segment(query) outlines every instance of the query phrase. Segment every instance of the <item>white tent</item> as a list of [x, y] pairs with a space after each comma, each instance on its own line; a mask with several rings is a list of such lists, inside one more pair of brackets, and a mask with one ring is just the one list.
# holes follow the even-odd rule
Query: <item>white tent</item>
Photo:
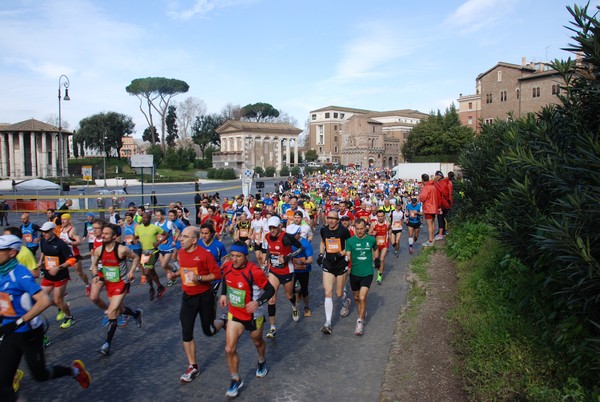
[[60, 190], [60, 186], [57, 184], [46, 180], [40, 179], [32, 179], [30, 180], [26, 180], [19, 183], [15, 186], [17, 190], [22, 191], [32, 191], [53, 190]]

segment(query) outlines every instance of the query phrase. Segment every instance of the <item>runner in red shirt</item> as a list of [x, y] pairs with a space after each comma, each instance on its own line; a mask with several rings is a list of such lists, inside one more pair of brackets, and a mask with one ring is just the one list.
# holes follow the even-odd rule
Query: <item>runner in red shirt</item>
[[[105, 314], [108, 309], [108, 305], [100, 296], [101, 291], [104, 286], [103, 275], [101, 270], [102, 266], [101, 264], [97, 264], [98, 269], [94, 275], [98, 275], [99, 280], [92, 279], [90, 295], [90, 300]], [[95, 255], [95, 250], [101, 248], [103, 244], [102, 237], [102, 231], [106, 222], [100, 219], [95, 219], [92, 224], [94, 239], [91, 252], [92, 272], [93, 270], [93, 264], [99, 259]], [[107, 318], [106, 316], [102, 319], [107, 323]]]
[[[220, 304], [222, 308], [226, 308], [229, 303], [229, 321], [226, 331], [226, 344], [225, 349], [227, 362], [231, 377], [231, 384], [227, 391], [226, 396], [235, 398], [244, 383], [239, 374], [239, 356], [237, 352], [238, 341], [245, 330], [250, 332], [250, 336], [257, 350], [258, 356], [258, 365], [255, 376], [261, 378], [267, 375], [266, 360], [266, 344], [262, 336], [262, 329], [264, 322], [264, 317], [261, 306], [274, 296], [275, 290], [261, 269], [247, 259], [248, 249], [245, 243], [237, 241], [230, 248], [230, 260], [223, 264], [223, 283]], [[260, 296], [260, 289], [264, 290]]]
[[370, 227], [369, 234], [375, 237], [377, 242], [378, 249], [380, 254], [380, 259], [381, 263], [378, 271], [377, 280], [377, 284], [381, 286], [385, 259], [389, 247], [390, 229], [389, 223], [387, 222], [384, 210], [379, 210], [376, 215], [378, 220]]

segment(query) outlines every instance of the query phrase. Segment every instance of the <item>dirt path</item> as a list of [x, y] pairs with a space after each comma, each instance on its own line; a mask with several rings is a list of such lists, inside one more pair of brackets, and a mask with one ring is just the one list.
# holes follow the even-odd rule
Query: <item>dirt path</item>
[[421, 305], [417, 318], [407, 319], [406, 311], [399, 316], [381, 388], [380, 401], [467, 401], [466, 396], [461, 387], [461, 380], [457, 373], [457, 357], [452, 346], [452, 336], [451, 325], [447, 318], [455, 297], [457, 281], [454, 266], [444, 253], [439, 251], [431, 256], [431, 260], [428, 270], [430, 280], [426, 287], [426, 301]]

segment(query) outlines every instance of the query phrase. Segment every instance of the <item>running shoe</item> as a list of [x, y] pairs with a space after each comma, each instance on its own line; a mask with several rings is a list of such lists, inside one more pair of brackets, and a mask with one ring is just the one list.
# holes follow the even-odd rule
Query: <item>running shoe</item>
[[162, 298], [166, 291], [166, 288], [163, 286], [159, 286], [157, 290], [157, 296], [158, 298]]
[[155, 298], [155, 293], [156, 293], [154, 288], [150, 288], [149, 293], [150, 302], [151, 300], [152, 302]]
[[138, 328], [141, 328], [143, 324], [143, 310], [140, 308], [138, 308], [134, 311], [138, 314], [134, 317]]
[[145, 275], [142, 275], [141, 278], [141, 284], [145, 284], [147, 283], [147, 279]]
[[101, 326], [103, 326], [103, 327], [107, 325], [108, 325], [109, 321], [108, 315], [106, 314], [104, 314], [101, 321]]
[[268, 333], [266, 334], [266, 338], [275, 338], [277, 336], [277, 332], [275, 327], [271, 327]]
[[56, 321], [63, 321], [65, 319], [66, 315], [62, 310], [59, 310], [59, 312], [56, 317]]
[[292, 317], [295, 322], [299, 321], [299, 313], [298, 308], [296, 308], [292, 307]]
[[[17, 370], [13, 380], [13, 389], [15, 393], [19, 390], [20, 387], [20, 383], [24, 375], [24, 373], [22, 370], [18, 369]], [[257, 371], [257, 377], [258, 375], [258, 369]]]
[[413, 246], [411, 244], [409, 247], [409, 253], [411, 253], [412, 254], [414, 250]]
[[242, 387], [244, 383], [243, 384], [243, 379], [239, 378], [236, 380], [231, 379], [231, 384], [226, 393], [227, 398], [228, 397], [233, 398], [237, 397], [239, 391]]
[[89, 373], [85, 368], [84, 363], [80, 360], [75, 360], [72, 364], [73, 368], [78, 370], [78, 374], [74, 376], [76, 380], [82, 388], [87, 389], [90, 385], [91, 381], [91, 377]]
[[44, 335], [43, 338], [43, 347], [44, 349], [50, 346], [51, 342], [47, 335]]
[[332, 328], [330, 323], [328, 322], [326, 322], [321, 328], [321, 332], [324, 334], [332, 334]]
[[174, 282], [173, 280], [169, 280], [166, 282], [166, 286], [169, 287], [173, 286]]
[[383, 281], [382, 275], [383, 274], [379, 273], [377, 275], [377, 284], [380, 285], [382, 284], [382, 279]]
[[130, 316], [122, 314], [118, 315], [117, 324], [120, 327], [124, 327], [127, 323], [130, 317]]
[[90, 297], [91, 293], [91, 285], [86, 285], [85, 292], [86, 297]]
[[258, 362], [257, 367], [256, 373], [256, 377], [261, 378], [265, 377], [267, 375], [268, 371], [268, 370], [266, 367], [266, 359], [263, 363]]
[[356, 323], [355, 330], [355, 334], [358, 335], [363, 335], [364, 331], [364, 324], [362, 320], [358, 319]]
[[346, 317], [349, 315], [351, 300], [349, 297], [345, 297], [347, 298], [343, 301], [342, 306], [340, 312], [340, 316], [342, 317]]
[[191, 365], [190, 365], [185, 373], [180, 377], [180, 381], [183, 382], [189, 383], [190, 382], [194, 379], [199, 376], [199, 371]]
[[61, 329], [67, 329], [73, 326], [75, 322], [73, 317], [66, 317], [64, 321], [60, 326]]
[[436, 240], [444, 240], [444, 236], [439, 234], [435, 236], [434, 239], [434, 240], [438, 241]]
[[422, 243], [422, 246], [425, 247], [430, 247], [434, 246], [434, 243], [429, 241]]
[[99, 350], [99, 353], [105, 356], [109, 356], [110, 354], [110, 343], [105, 341]]
[[311, 309], [309, 307], [305, 307], [304, 310], [304, 317], [310, 317], [311, 315]]
[[135, 272], [139, 272], [140, 271], [139, 266], [135, 268]]

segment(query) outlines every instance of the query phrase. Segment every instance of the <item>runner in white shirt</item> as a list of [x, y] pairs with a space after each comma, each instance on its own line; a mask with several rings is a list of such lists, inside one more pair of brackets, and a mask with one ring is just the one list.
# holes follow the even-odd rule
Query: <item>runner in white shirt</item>
[[391, 239], [392, 245], [394, 248], [394, 253], [397, 259], [398, 258], [400, 243], [402, 232], [402, 226], [404, 217], [404, 213], [402, 209], [402, 205], [399, 201], [395, 206], [395, 209], [390, 213], [391, 225], [391, 232], [392, 234]]
[[250, 227], [250, 238], [253, 244], [255, 254], [257, 261], [262, 268], [265, 265], [263, 247], [264, 236], [266, 223], [267, 219], [262, 216], [262, 211], [259, 209], [254, 209], [254, 216], [251, 222]]

